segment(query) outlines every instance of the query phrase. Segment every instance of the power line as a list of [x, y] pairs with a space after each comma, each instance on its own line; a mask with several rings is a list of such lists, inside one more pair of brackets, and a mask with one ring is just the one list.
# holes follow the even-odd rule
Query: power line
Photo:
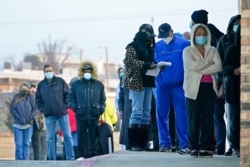
[[[139, 14], [121, 15], [110, 16], [90, 17], [85, 17], [65, 18], [57, 19], [45, 20], [41, 20], [21, 21], [14, 21], [4, 22], [0, 22], [0, 26], [25, 25], [30, 25], [47, 24], [66, 23], [70, 23], [89, 22], [94, 22], [107, 21], [120, 20], [137, 19], [142, 18], [140, 19], [147, 18], [151, 19], [152, 17], [169, 16], [174, 16], [186, 14], [191, 11], [187, 10], [189, 9], [176, 9], [178, 10], [168, 11], [160, 11], [144, 13]], [[218, 7], [220, 8], [215, 8], [209, 11], [217, 11], [222, 12], [229, 11], [234, 9], [236, 8], [230, 7]]]

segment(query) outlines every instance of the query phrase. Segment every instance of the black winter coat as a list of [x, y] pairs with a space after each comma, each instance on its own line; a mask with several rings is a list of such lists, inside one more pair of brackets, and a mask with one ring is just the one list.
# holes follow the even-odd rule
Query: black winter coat
[[97, 120], [99, 119], [101, 114], [104, 112], [105, 108], [105, 104], [106, 98], [104, 88], [104, 86], [100, 81], [93, 79], [88, 80], [84, 79], [83, 79], [75, 81], [72, 85], [71, 88], [69, 95], [69, 107], [73, 109], [74, 110], [76, 114], [76, 118], [82, 120], [86, 121]]
[[235, 75], [234, 72], [235, 69], [240, 67], [240, 47], [233, 45], [234, 46], [230, 47], [226, 55], [223, 65], [224, 83], [224, 91], [226, 102], [230, 103], [231, 104], [239, 104], [240, 102], [240, 75], [238, 76]]
[[53, 77], [50, 83], [46, 78], [41, 81], [38, 85], [36, 95], [36, 104], [41, 113], [42, 112], [43, 112], [45, 117], [50, 116], [60, 117], [67, 114], [67, 103], [69, 88], [65, 81], [62, 78], [54, 76]]

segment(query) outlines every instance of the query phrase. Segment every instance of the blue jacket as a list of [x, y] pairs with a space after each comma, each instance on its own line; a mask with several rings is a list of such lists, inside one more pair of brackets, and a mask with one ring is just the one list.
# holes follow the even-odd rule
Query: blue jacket
[[10, 111], [13, 118], [13, 124], [19, 124], [23, 125], [28, 124], [32, 124], [35, 117], [38, 112], [37, 108], [35, 104], [35, 99], [33, 95], [28, 95], [24, 97], [23, 98], [20, 94], [16, 94], [13, 98], [10, 105]]
[[156, 83], [162, 85], [171, 85], [176, 84], [183, 83], [184, 77], [183, 61], [182, 56], [184, 48], [190, 45], [189, 41], [181, 37], [174, 36], [173, 40], [167, 45], [165, 41], [164, 40], [160, 40], [160, 41], [156, 43], [154, 59], [155, 63], [157, 63], [161, 61], [171, 62], [173, 64], [170, 66], [168, 66], [162, 70], [156, 78]]
[[38, 108], [41, 112], [43, 112], [45, 117], [50, 116], [60, 117], [67, 114], [67, 107], [68, 101], [67, 103], [69, 88], [65, 81], [61, 78], [54, 76], [53, 77], [50, 83], [46, 78], [41, 81], [38, 85], [36, 95], [36, 104]]

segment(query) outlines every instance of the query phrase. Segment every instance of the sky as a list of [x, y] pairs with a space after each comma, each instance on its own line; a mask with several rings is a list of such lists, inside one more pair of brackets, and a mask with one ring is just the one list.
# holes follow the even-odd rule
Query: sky
[[107, 48], [107, 54], [109, 62], [118, 63], [122, 63], [125, 53], [125, 48], [128, 43], [132, 41], [141, 24], [146, 23], [153, 25], [155, 33], [158, 34], [158, 28], [161, 23], [169, 23], [172, 27], [174, 31], [182, 33], [190, 30], [189, 23], [191, 19], [191, 15], [194, 10], [204, 9], [208, 11], [208, 21], [213, 24], [223, 32], [225, 32], [230, 18], [239, 13], [238, 0], [152, 0], [154, 1], [146, 0], [0, 0], [0, 52], [1, 62], [8, 61], [12, 58], [16, 61], [21, 61], [26, 54], [39, 54], [38, 44], [49, 41], [49, 38], [52, 42], [59, 41], [65, 41], [65, 48], [69, 47], [73, 48], [72, 57], [76, 59], [80, 58], [80, 51], [82, 48], [82, 58], [94, 61], [105, 59], [106, 55], [105, 48]]

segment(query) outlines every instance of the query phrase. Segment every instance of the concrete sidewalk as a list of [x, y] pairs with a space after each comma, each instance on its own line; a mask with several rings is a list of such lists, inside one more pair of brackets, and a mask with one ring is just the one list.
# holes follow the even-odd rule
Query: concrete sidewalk
[[112, 154], [101, 156], [84, 160], [80, 167], [87, 167], [88, 164], [94, 167], [162, 167], [166, 166], [173, 167], [239, 167], [239, 158], [234, 157], [220, 156], [216, 155], [212, 158], [195, 158], [188, 155], [181, 155], [177, 153], [154, 152], [142, 152], [122, 151], [118, 151]]
[[239, 158], [234, 157], [218, 156], [216, 155], [212, 158], [194, 158], [189, 155], [181, 155], [177, 153], [153, 152], [143, 152], [121, 151], [117, 151], [112, 154], [104, 155], [82, 160], [70, 161], [27, 161], [4, 160], [0, 160], [0, 167], [239, 167]]

